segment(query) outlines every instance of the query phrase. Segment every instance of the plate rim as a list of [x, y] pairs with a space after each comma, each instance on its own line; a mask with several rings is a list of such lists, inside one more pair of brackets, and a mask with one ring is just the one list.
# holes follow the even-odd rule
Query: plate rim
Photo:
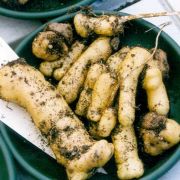
[[8, 172], [9, 180], [15, 180], [16, 178], [16, 172], [15, 170], [13, 158], [11, 153], [10, 152], [10, 151], [7, 146], [2, 137], [0, 135], [0, 148], [2, 152], [6, 165]]
[[9, 8], [0, 7], [0, 15], [4, 15], [4, 16], [16, 18], [21, 19], [38, 19], [51, 18], [57, 16], [62, 15], [68, 12], [69, 11], [74, 12], [82, 6], [88, 5], [96, 1], [97, 0], [81, 0], [81, 2], [78, 2], [73, 5], [71, 5], [67, 7], [61, 9], [45, 11], [43, 12], [24, 12], [12, 10], [8, 9]]
[[[35, 170], [34, 168], [27, 163], [19, 153], [17, 153], [15, 149], [11, 143], [9, 136], [6, 130], [6, 126], [5, 125], [1, 123], [0, 125], [0, 129], [4, 138], [9, 146], [12, 152], [15, 157], [26, 170], [33, 175], [38, 178], [42, 177], [41, 178], [49, 180], [49, 178], [48, 178]], [[179, 160], [180, 156], [180, 145], [178, 145], [175, 151], [166, 162], [162, 165], [156, 170], [150, 174], [145, 177], [139, 178], [142, 180], [149, 180], [156, 179], [172, 168], [175, 163]], [[31, 33], [23, 40], [21, 42], [17, 47], [15, 50], [17, 54], [18, 53], [25, 43], [41, 30], [42, 30], [44, 26], [46, 26], [47, 23], [46, 23]], [[162, 31], [161, 36], [163, 38], [178, 52], [178, 56], [180, 57], [180, 47], [167, 33], [163, 32]], [[61, 16], [50, 21], [48, 23], [50, 22], [63, 21], [73, 17], [76, 13], [72, 13], [70, 14]], [[115, 11], [104, 11], [100, 10], [98, 11], [94, 11], [94, 13], [100, 14], [104, 13], [108, 14], [127, 15], [129, 14]], [[156, 26], [142, 19], [137, 19], [139, 20], [134, 20], [136, 21], [141, 24], [142, 24], [150, 29], [151, 28]], [[158, 27], [152, 30], [156, 32], [158, 33], [159, 32], [159, 28]]]

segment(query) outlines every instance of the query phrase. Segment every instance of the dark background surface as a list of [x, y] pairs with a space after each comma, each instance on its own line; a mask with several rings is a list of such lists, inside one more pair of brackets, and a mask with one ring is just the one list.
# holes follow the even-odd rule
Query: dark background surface
[[[100, 10], [119, 10], [131, 5], [139, 1], [140, 0], [97, 0], [96, 2], [92, 4], [93, 9]], [[36, 179], [23, 169], [19, 163], [14, 159], [15, 168], [16, 172], [16, 179], [19, 180], [34, 180]], [[1, 177], [3, 177], [3, 173], [6, 173], [6, 170], [1, 167], [0, 168], [0, 180], [1, 180]], [[13, 48], [17, 45], [13, 44]], [[0, 157], [1, 160], [4, 157]], [[3, 166], [2, 163], [0, 166]], [[3, 178], [3, 180], [7, 180], [5, 179]], [[1, 137], [1, 132], [0, 135]], [[63, 180], [63, 176], [62, 179]]]

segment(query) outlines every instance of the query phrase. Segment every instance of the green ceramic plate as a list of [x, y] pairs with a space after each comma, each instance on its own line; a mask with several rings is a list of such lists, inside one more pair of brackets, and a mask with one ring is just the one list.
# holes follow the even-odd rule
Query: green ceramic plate
[[[36, 177], [42, 179], [65, 179], [66, 175], [64, 169], [53, 160], [35, 147], [29, 143], [5, 126], [1, 126], [1, 130], [4, 137], [9, 146], [17, 160], [20, 162], [23, 167]], [[168, 92], [170, 98], [171, 108], [169, 116], [174, 119], [180, 122], [180, 78], [179, 74], [180, 66], [180, 48], [166, 33], [162, 33], [159, 40], [159, 48], [161, 48], [167, 52], [170, 65], [171, 69], [170, 74], [170, 78], [166, 84]], [[146, 34], [145, 31], [155, 26], [143, 20], [136, 20], [126, 25], [125, 33], [121, 37], [121, 42], [122, 46], [127, 45], [135, 46], [136, 45], [142, 46], [148, 48], [154, 47], [155, 39], [159, 29], [154, 28], [153, 30]], [[145, 163], [145, 175], [140, 179], [146, 180], [150, 180], [155, 179], [165, 173], [176, 163], [180, 156], [180, 146], [178, 145], [168, 151], [161, 156], [154, 158], [146, 156], [142, 156], [140, 152], [140, 154], [143, 159]], [[38, 60], [32, 55], [31, 48], [32, 41], [36, 34], [44, 28], [41, 27], [32, 33], [20, 43], [16, 50], [19, 56], [26, 58], [28, 63], [36, 67], [40, 61]], [[116, 174], [116, 169], [113, 158], [105, 167], [105, 169], [109, 175], [97, 174], [91, 178], [93, 179], [111, 179], [113, 180], [117, 179]], [[71, 21], [75, 14], [68, 14], [70, 15], [62, 16], [52, 21], [54, 22], [66, 22]], [[139, 98], [137, 104], [142, 103], [142, 108], [143, 107], [147, 107], [145, 103], [143, 106], [143, 102], [139, 102], [143, 97]], [[100, 14], [103, 12], [94, 12]], [[118, 14], [118, 11], [113, 13]], [[139, 119], [137, 116], [137, 121]]]
[[8, 149], [1, 136], [0, 134], [0, 167], [1, 165], [0, 172], [0, 179], [3, 180], [7, 179], [10, 180], [15, 180], [15, 173], [14, 166], [13, 162], [12, 157]]
[[82, 6], [86, 6], [90, 4], [96, 0], [51, 0], [37, 0], [30, 0], [32, 1], [23, 6], [12, 6], [6, 5], [0, 1], [0, 14], [11, 17], [25, 19], [37, 19], [50, 18], [64, 14], [65, 14], [69, 12], [73, 12], [80, 8]]

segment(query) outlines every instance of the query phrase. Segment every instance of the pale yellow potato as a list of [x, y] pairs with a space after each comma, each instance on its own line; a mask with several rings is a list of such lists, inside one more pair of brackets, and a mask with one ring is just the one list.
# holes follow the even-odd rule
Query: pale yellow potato
[[165, 86], [163, 82], [162, 74], [156, 63], [157, 62], [153, 60], [149, 62], [144, 76], [143, 83], [143, 87], [146, 91], [147, 97], [148, 107], [150, 111], [152, 111], [156, 112], [161, 115], [167, 115], [169, 111], [169, 101]]
[[109, 107], [111, 108], [107, 108], [102, 114], [101, 118], [99, 122], [90, 122], [89, 127], [89, 131], [90, 135], [97, 139], [100, 139], [110, 136], [110, 135], [112, 131], [115, 127], [117, 120], [117, 110], [115, 108]]
[[[161, 72], [163, 77], [164, 78], [169, 76], [169, 68], [170, 70], [167, 58], [167, 56], [166, 52], [165, 52], [161, 49], [157, 49], [153, 57], [154, 62]], [[150, 50], [152, 51], [155, 49]]]
[[117, 92], [119, 86], [118, 82], [117, 77], [113, 77], [111, 73], [103, 73], [98, 79], [95, 84], [93, 89], [91, 102], [89, 108], [88, 107], [87, 117], [89, 120], [97, 122], [99, 121], [104, 110], [111, 105]]
[[59, 83], [57, 88], [60, 94], [62, 94], [68, 104], [71, 103], [76, 100], [80, 92], [81, 87], [82, 87], [84, 82], [90, 65], [100, 61], [106, 61], [111, 54], [112, 53], [112, 49], [110, 43], [110, 38], [106, 37], [99, 37], [94, 41], [78, 59], [71, 67], [64, 76]]
[[102, 137], [106, 137], [110, 136], [110, 135], [116, 124], [117, 120], [117, 113], [116, 109], [112, 108], [107, 108], [102, 114], [100, 121], [98, 122], [97, 131], [99, 136]]
[[47, 25], [44, 29], [44, 31], [52, 31], [63, 37], [66, 41], [66, 43], [71, 44], [73, 40], [73, 30], [71, 24], [67, 23], [59, 23], [53, 22], [52, 24], [52, 22], [48, 24]]
[[118, 76], [119, 70], [119, 68], [122, 62], [126, 56], [128, 52], [129, 52], [131, 48], [127, 46], [128, 47], [124, 47], [119, 50], [119, 51], [109, 57], [106, 63], [107, 64], [109, 69], [111, 73], [116, 73]]
[[124, 30], [124, 26], [121, 24], [119, 24], [119, 21], [117, 16], [112, 15], [108, 16], [109, 15], [104, 15], [96, 17], [92, 17], [84, 14], [79, 13], [75, 15], [74, 20], [74, 25], [77, 33], [81, 36], [85, 38], [89, 36], [90, 34], [94, 33], [107, 36], [112, 36], [118, 33], [122, 33]]
[[163, 82], [163, 77], [169, 76], [168, 75], [169, 71], [169, 67], [166, 53], [160, 49], [158, 49], [155, 54], [154, 57], [155, 59], [152, 60], [147, 63], [146, 71], [144, 75], [143, 83], [143, 87], [146, 91], [148, 100], [148, 107], [150, 111], [152, 111], [156, 112], [161, 115], [167, 115], [169, 111], [169, 101], [165, 86]]
[[105, 140], [98, 141], [94, 141], [89, 135], [85, 129], [81, 121], [77, 118], [61, 95], [57, 91], [49, 82], [45, 80], [43, 75], [39, 71], [32, 67], [28, 65], [20, 59], [9, 63], [0, 69], [0, 97], [7, 101], [14, 102], [25, 108], [29, 113], [33, 120], [36, 126], [48, 139], [51, 147], [56, 157], [57, 161], [61, 164], [66, 167], [66, 169], [69, 179], [76, 180], [76, 179], [81, 180], [87, 179], [90, 175], [90, 171], [94, 168], [103, 166], [111, 157], [113, 154], [113, 145]]
[[139, 76], [147, 62], [148, 58], [150, 58], [151, 54], [145, 49], [140, 47], [133, 47], [127, 54], [127, 55], [124, 60], [121, 64], [119, 70], [120, 89], [119, 104], [118, 117], [120, 124], [124, 126], [128, 126], [132, 125], [135, 119], [135, 109], [136, 103], [135, 105], [136, 90]]
[[148, 18], [162, 16], [168, 16], [178, 14], [179, 12], [170, 13], [166, 12], [163, 12], [159, 13], [149, 13], [133, 15], [122, 16], [118, 15], [114, 15], [110, 14], [108, 15], [92, 16], [80, 13], [77, 13], [74, 18], [74, 25], [77, 33], [81, 36], [85, 38], [91, 35], [92, 34], [96, 34], [106, 36], [113, 36], [121, 34], [124, 32], [124, 23], [135, 19]]
[[95, 83], [99, 76], [107, 70], [106, 66], [104, 64], [100, 63], [96, 63], [90, 67], [85, 81], [83, 90], [80, 94], [79, 99], [76, 105], [76, 108], [75, 113], [81, 116], [86, 116], [87, 110], [90, 104], [92, 95], [92, 91]]
[[[61, 58], [56, 61], [48, 62], [42, 62], [39, 69], [45, 76], [49, 76], [50, 77], [53, 73], [53, 77], [57, 80], [60, 80], [64, 75], [67, 71], [78, 58], [82, 53], [85, 48], [85, 45], [82, 43], [78, 41], [76, 41], [72, 46], [68, 54]], [[53, 72], [54, 70], [54, 74]]]
[[117, 174], [120, 180], [121, 179], [131, 179], [138, 178], [142, 176], [144, 172], [143, 164], [139, 157], [138, 158], [137, 142], [135, 134], [134, 129], [132, 126], [124, 127], [123, 128], [120, 124], [115, 130], [113, 134], [112, 135], [112, 140], [114, 145], [115, 151], [115, 159], [117, 166]]
[[61, 36], [52, 31], [47, 31], [45, 32], [41, 32], [37, 35], [32, 44], [32, 51], [35, 56], [46, 61], [53, 61], [58, 59], [58, 58], [63, 56], [63, 55], [67, 54], [68, 50], [68, 47], [64, 41]]
[[153, 156], [156, 156], [162, 153], [180, 142], [180, 125], [175, 121], [166, 117], [153, 112], [150, 112], [143, 117], [142, 123], [140, 131], [141, 136], [142, 136], [144, 148], [145, 152]]
[[88, 111], [87, 116], [89, 120], [95, 121], [99, 121], [101, 117], [103, 111], [111, 105], [117, 92], [119, 84], [118, 81], [118, 77], [116, 73], [117, 73], [120, 65], [124, 59], [127, 53], [130, 49], [129, 47], [125, 47], [121, 49], [116, 53], [114, 54], [109, 57], [106, 64], [107, 64], [109, 71], [108, 73], [105, 73], [99, 76], [99, 77], [97, 80], [93, 89], [91, 103], [88, 109]]

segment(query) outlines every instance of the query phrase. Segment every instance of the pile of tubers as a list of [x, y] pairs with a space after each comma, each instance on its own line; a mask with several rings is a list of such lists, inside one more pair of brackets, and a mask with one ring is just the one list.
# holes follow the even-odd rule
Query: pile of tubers
[[[134, 127], [136, 107], [136, 99], [138, 80], [142, 79], [142, 88], [146, 91], [147, 97], [147, 104], [149, 112], [142, 117], [139, 135], [143, 142], [144, 152], [152, 156], [156, 156], [162, 153], [176, 144], [180, 141], [180, 125], [175, 121], [168, 118], [169, 106], [169, 101], [165, 86], [163, 82], [169, 72], [169, 67], [166, 54], [163, 50], [159, 49], [155, 50], [141, 47], [123, 47], [119, 49], [119, 44], [118, 35], [124, 31], [124, 24], [126, 21], [144, 17], [144, 15], [134, 16], [119, 16], [111, 15], [91, 16], [79, 13], [74, 16], [74, 26], [67, 23], [54, 23], [48, 24], [46, 28], [36, 36], [32, 44], [32, 51], [35, 56], [43, 60], [40, 65], [39, 69], [44, 76], [48, 77], [52, 77], [58, 81], [57, 87], [51, 90], [50, 85], [45, 80], [38, 71], [37, 78], [48, 92], [48, 98], [43, 100], [50, 106], [43, 109], [46, 113], [48, 117], [55, 112], [51, 117], [53, 124], [48, 124], [48, 119], [42, 124], [34, 112], [29, 108], [29, 113], [34, 114], [35, 124], [50, 140], [53, 136], [57, 136], [54, 141], [50, 141], [51, 147], [56, 156], [58, 162], [65, 166], [69, 179], [85, 179], [91, 176], [90, 170], [94, 168], [103, 166], [114, 154], [117, 167], [117, 175], [119, 179], [132, 179], [141, 177], [144, 172], [143, 163], [138, 154], [138, 145]], [[6, 99], [12, 101], [16, 101], [19, 97], [13, 98], [6, 93], [0, 90], [0, 95]], [[71, 115], [64, 114], [62, 119], [57, 121], [59, 111], [68, 111]], [[83, 121], [88, 121], [87, 131], [77, 116], [82, 117]], [[14, 66], [19, 74], [25, 73], [20, 65]], [[63, 154], [69, 150], [74, 151], [71, 159]], [[39, 94], [37, 84], [31, 80], [30, 76], [27, 77]], [[70, 105], [76, 103], [74, 112], [71, 111], [67, 104]], [[3, 80], [5, 81], [0, 80], [0, 86], [3, 87], [3, 83], [7, 83], [8, 79]], [[103, 139], [111, 136], [112, 144]], [[88, 43], [91, 36], [96, 37], [93, 41]], [[78, 147], [71, 147], [72, 143], [77, 143]], [[50, 110], [51, 104], [55, 104], [54, 109]], [[44, 90], [42, 98], [46, 97], [46, 91]], [[27, 105], [17, 101], [21, 104], [28, 109]], [[154, 15], [150, 14], [145, 17], [152, 17]], [[30, 69], [33, 75], [37, 73]], [[59, 127], [59, 134], [55, 132]], [[71, 129], [71, 134], [66, 134]], [[163, 13], [160, 15], [166, 15], [169, 13]], [[52, 129], [56, 135], [52, 134]], [[33, 108], [38, 109], [31, 104]], [[62, 129], [66, 127], [66, 131]]]

